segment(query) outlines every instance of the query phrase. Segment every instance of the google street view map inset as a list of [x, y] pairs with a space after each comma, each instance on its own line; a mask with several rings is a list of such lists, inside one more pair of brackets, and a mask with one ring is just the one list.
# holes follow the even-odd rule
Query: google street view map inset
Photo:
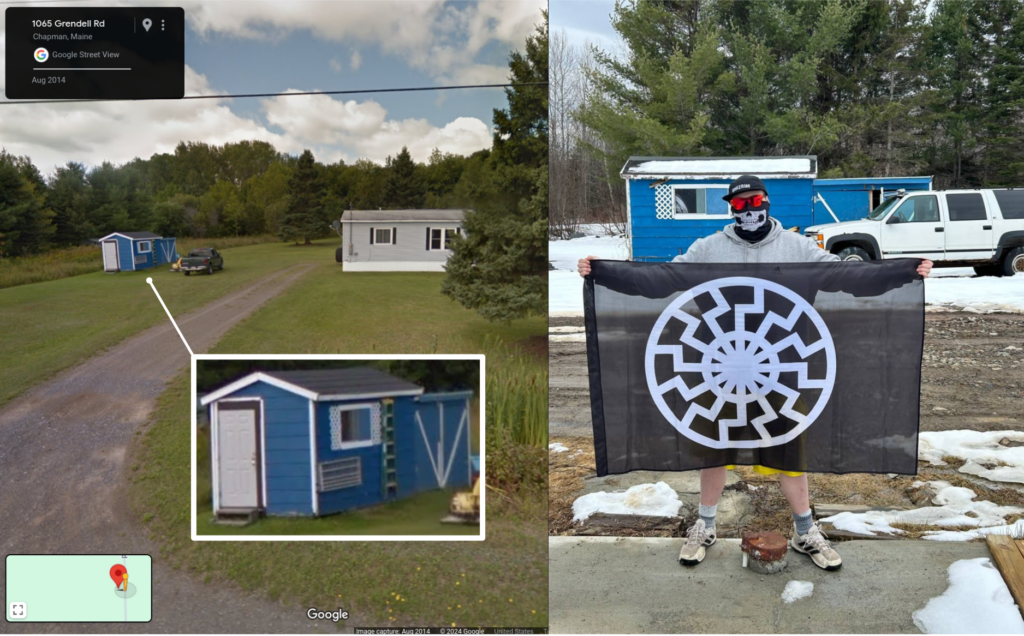
[[8, 555], [6, 561], [6, 618], [8, 622], [150, 622], [152, 613], [152, 564], [150, 555]]

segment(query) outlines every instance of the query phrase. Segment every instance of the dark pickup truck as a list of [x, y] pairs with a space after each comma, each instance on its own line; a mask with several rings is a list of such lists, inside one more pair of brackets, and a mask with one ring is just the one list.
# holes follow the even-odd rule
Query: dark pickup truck
[[212, 275], [214, 269], [223, 270], [223, 259], [219, 252], [212, 248], [200, 248], [191, 250], [187, 256], [181, 259], [180, 267], [187, 277], [193, 272], [205, 272]]

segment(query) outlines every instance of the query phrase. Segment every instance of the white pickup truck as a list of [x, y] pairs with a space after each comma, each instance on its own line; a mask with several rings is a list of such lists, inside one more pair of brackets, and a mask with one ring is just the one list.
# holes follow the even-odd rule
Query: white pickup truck
[[805, 228], [804, 234], [814, 239], [820, 247], [847, 260], [869, 260], [908, 257], [917, 257], [931, 259], [937, 267], [973, 266], [978, 275], [1009, 276], [1024, 272], [1024, 189], [996, 189], [898, 192], [878, 206], [863, 220], [818, 225]]

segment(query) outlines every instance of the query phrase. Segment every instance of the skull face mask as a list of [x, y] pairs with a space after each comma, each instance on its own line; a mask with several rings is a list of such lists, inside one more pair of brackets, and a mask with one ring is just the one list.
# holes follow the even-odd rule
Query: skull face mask
[[767, 221], [770, 207], [769, 201], [765, 200], [760, 207], [754, 208], [748, 205], [744, 210], [740, 211], [733, 210], [733, 216], [738, 228], [748, 232], [753, 232], [763, 227]]

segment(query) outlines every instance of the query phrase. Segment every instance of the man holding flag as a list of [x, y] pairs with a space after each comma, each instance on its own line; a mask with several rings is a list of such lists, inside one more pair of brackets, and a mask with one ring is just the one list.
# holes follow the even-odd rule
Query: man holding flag
[[[794, 232], [785, 231], [779, 221], [769, 215], [770, 203], [766, 186], [758, 176], [743, 175], [731, 183], [724, 198], [729, 204], [734, 223], [727, 225], [722, 231], [695, 241], [685, 253], [675, 257], [672, 262], [689, 263], [827, 263], [839, 261], [839, 257], [819, 248], [811, 239]], [[828, 570], [838, 570], [843, 561], [811, 516], [806, 472], [781, 470], [757, 464], [752, 469], [761, 474], [779, 474], [781, 488], [792, 510], [794, 532], [790, 543], [794, 550], [810, 557], [816, 566]], [[720, 465], [700, 469], [701, 494], [698, 519], [689, 529], [679, 557], [680, 564], [697, 565], [704, 559], [707, 549], [716, 542], [715, 520], [718, 503], [724, 489], [728, 471], [733, 465]], [[657, 297], [659, 292], [644, 290], [654, 285], [638, 271], [626, 293]], [[578, 273], [585, 277], [592, 273], [591, 262], [597, 257], [589, 256], [578, 261]], [[787, 445], [789, 457], [804, 453], [803, 435]], [[927, 277], [932, 267], [932, 261], [921, 259], [916, 271], [922, 277]], [[760, 458], [771, 457], [772, 448], [762, 448]]]

